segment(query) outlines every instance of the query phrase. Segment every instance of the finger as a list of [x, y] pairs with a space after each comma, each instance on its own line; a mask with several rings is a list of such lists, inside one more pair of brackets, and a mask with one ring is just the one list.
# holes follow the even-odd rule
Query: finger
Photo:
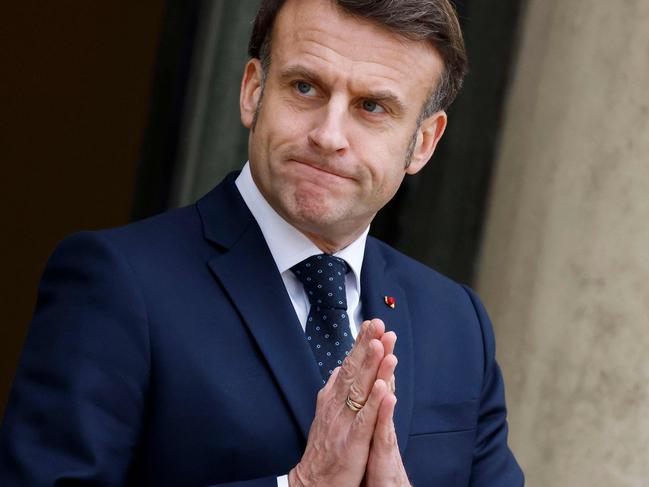
[[[397, 338], [397, 334], [391, 331], [385, 333], [380, 339], [384, 345], [386, 359], [390, 354], [393, 354]], [[394, 375], [394, 369], [390, 372], [386, 371], [387, 364], [381, 364], [377, 377], [385, 380], [388, 384], [390, 391], [394, 393], [396, 389], [396, 383]], [[393, 366], [396, 367], [396, 362]]]
[[317, 396], [316, 407], [316, 417], [320, 411], [328, 401], [331, 396], [332, 392], [337, 376], [340, 371], [340, 367], [336, 367], [333, 371], [326, 383], [318, 392]]
[[396, 434], [393, 419], [394, 410], [397, 402], [396, 396], [388, 391], [383, 398], [377, 412], [377, 417], [376, 424], [373, 436], [373, 447], [386, 451], [396, 445]]
[[[384, 352], [382, 344], [379, 340], [373, 339], [370, 343], [368, 352], [365, 357], [365, 360], [360, 369], [357, 371], [353, 381], [350, 386], [346, 396], [358, 403], [365, 404], [376, 379], [378, 370], [381, 363], [384, 358]], [[354, 412], [350, 410], [352, 417]]]
[[391, 379], [388, 383], [388, 385], [390, 392], [396, 395], [396, 380], [394, 375], [392, 375]]
[[356, 342], [349, 356], [354, 356], [354, 350], [358, 347], [366, 346], [372, 339], [380, 339], [385, 332], [385, 326], [382, 320], [379, 319], [365, 320], [361, 326], [361, 330], [356, 338]]
[[336, 367], [332, 372], [329, 378], [326, 383], [323, 387], [322, 390], [328, 392], [332, 390], [330, 389], [333, 389], [336, 379], [340, 371], [341, 367]]
[[[373, 319], [370, 323], [366, 338], [377, 337], [370, 340], [362, 365], [357, 371], [347, 394], [352, 399], [360, 404], [364, 404], [377, 377], [378, 368], [385, 354], [383, 338], [385, 330], [385, 326], [382, 320], [378, 319]], [[394, 343], [393, 337], [389, 337], [385, 342], [392, 347]], [[376, 344], [377, 338], [380, 343], [380, 346]], [[397, 336], [392, 333], [395, 340]]]
[[356, 413], [350, 429], [350, 440], [358, 442], [369, 442], [372, 438], [377, 421], [377, 416], [384, 397], [389, 393], [387, 385], [383, 380], [376, 380], [374, 383], [366, 403], [360, 411]]
[[371, 340], [374, 333], [374, 326], [370, 320], [367, 320], [362, 323], [359, 333], [349, 354], [344, 360], [343, 369], [341, 376], [341, 380], [344, 380], [348, 375], [352, 376], [355, 371], [359, 366], [362, 363], [366, 348]]
[[384, 396], [377, 412], [377, 421], [373, 434], [370, 455], [372, 459], [372, 468], [368, 465], [367, 475], [369, 479], [382, 479], [389, 474], [393, 479], [394, 485], [411, 485], [408, 478], [400, 453], [393, 419], [397, 398], [391, 392]]
[[395, 345], [397, 339], [397, 335], [392, 331], [390, 331], [383, 334], [381, 338], [381, 342], [383, 343], [385, 351], [386, 356], [393, 353]]
[[379, 366], [376, 378], [383, 380], [389, 384], [393, 380], [393, 376], [397, 365], [398, 364], [398, 360], [395, 355], [389, 354], [383, 358]]
[[378, 319], [373, 319], [364, 321], [361, 327], [361, 331], [357, 337], [354, 346], [350, 355], [352, 357], [360, 352], [354, 352], [358, 346], [362, 351], [362, 347], [367, 345], [372, 339], [380, 339], [385, 332], [385, 326], [382, 320]]
[[[382, 336], [384, 332], [384, 323], [380, 320], [377, 319], [363, 322], [360, 332], [350, 354], [343, 362], [342, 367], [335, 385], [336, 396], [340, 399], [344, 400], [347, 396], [358, 371], [362, 369], [367, 359], [367, 353], [371, 354], [376, 352], [376, 348], [372, 348], [371, 343]], [[376, 371], [373, 378], [375, 377]]]

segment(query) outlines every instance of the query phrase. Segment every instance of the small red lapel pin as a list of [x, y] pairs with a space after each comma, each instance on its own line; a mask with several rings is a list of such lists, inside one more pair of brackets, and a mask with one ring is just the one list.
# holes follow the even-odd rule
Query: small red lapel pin
[[392, 309], [394, 309], [396, 306], [396, 301], [394, 297], [390, 296], [384, 296], [384, 301], [386, 305]]

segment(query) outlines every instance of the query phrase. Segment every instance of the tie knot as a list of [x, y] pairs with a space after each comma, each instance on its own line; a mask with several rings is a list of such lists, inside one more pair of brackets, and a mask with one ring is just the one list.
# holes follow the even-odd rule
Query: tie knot
[[311, 305], [324, 308], [346, 309], [345, 276], [349, 271], [349, 267], [344, 259], [325, 254], [318, 254], [310, 257], [292, 267], [292, 271], [304, 287]]

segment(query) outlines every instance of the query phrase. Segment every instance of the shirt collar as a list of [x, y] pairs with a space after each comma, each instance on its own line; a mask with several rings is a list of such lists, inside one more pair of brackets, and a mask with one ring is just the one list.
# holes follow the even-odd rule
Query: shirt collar
[[[323, 253], [316, 245], [297, 229], [281, 217], [266, 200], [257, 187], [252, 177], [248, 161], [244, 166], [235, 183], [243, 199], [259, 226], [279, 271], [283, 273], [299, 262], [313, 255]], [[360, 275], [369, 225], [358, 238], [346, 247], [334, 254], [347, 262], [354, 274], [357, 287], [360, 294]]]

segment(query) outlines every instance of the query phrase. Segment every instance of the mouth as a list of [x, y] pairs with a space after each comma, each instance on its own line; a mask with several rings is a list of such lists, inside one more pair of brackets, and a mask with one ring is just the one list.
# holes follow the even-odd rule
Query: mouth
[[340, 173], [325, 166], [301, 158], [299, 159], [291, 159], [289, 160], [308, 170], [313, 172], [321, 177], [334, 177], [344, 179], [352, 180], [353, 178]]

